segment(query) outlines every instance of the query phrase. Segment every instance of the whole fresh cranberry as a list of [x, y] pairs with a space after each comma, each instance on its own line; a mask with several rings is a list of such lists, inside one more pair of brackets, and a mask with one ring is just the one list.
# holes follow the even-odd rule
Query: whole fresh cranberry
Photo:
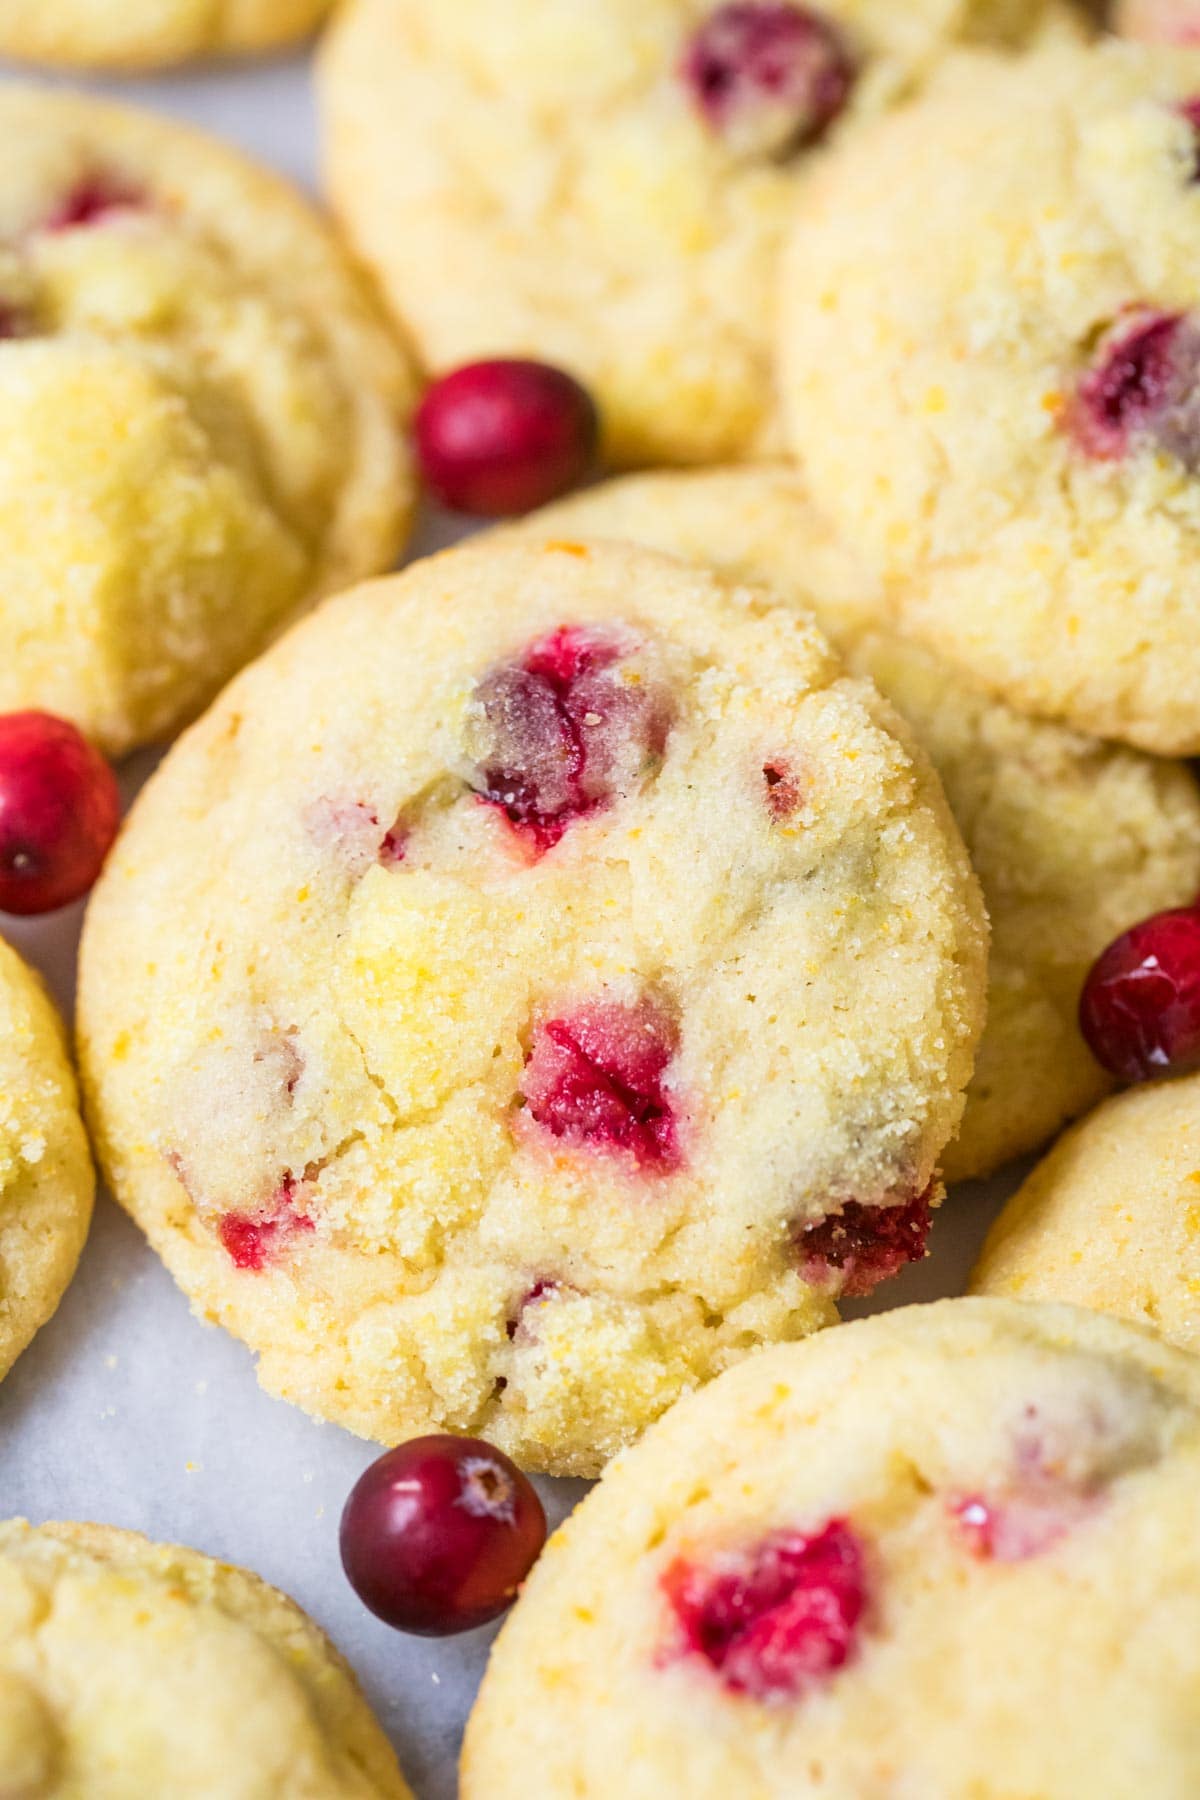
[[344, 1569], [358, 1596], [371, 1611], [397, 1629], [425, 1636], [451, 1635], [488, 1623], [508, 1608], [544, 1546], [546, 1523], [542, 1505], [530, 1482], [504, 1454], [482, 1440], [436, 1435], [416, 1439], [385, 1453], [364, 1472], [350, 1494], [341, 1520], [340, 1547]]
[[1156, 914], [1120, 936], [1103, 952], [1087, 977], [1080, 1004], [1080, 1028], [1094, 1056], [1108, 1071], [1124, 1081], [1135, 1082], [1200, 1067], [1200, 906]]
[[1092, 460], [1113, 461], [1127, 456], [1143, 442], [1176, 456], [1188, 470], [1200, 469], [1200, 328], [1190, 316], [1135, 307], [1106, 338], [1079, 386], [1069, 417], [1075, 441]]
[[576, 379], [557, 367], [531, 360], [494, 358], [465, 365], [435, 381], [425, 393], [414, 420], [415, 439], [425, 480], [436, 497], [454, 510], [486, 516], [516, 515], [547, 503], [580, 481], [594, 462], [598, 438], [598, 416], [592, 398]]
[[832, 1285], [843, 1298], [865, 1297], [908, 1264], [923, 1259], [932, 1222], [932, 1189], [893, 1205], [867, 1205], [851, 1199], [839, 1212], [802, 1228], [797, 1239], [806, 1277], [819, 1285]]
[[820, 11], [785, 0], [734, 0], [715, 9], [692, 36], [684, 52], [680, 74], [706, 124], [738, 153], [763, 156], [781, 155], [817, 141], [844, 109], [855, 81], [856, 67], [840, 32]]
[[26, 915], [46, 913], [83, 896], [96, 880], [120, 823], [120, 799], [115, 777], [107, 762], [70, 722], [37, 710], [0, 715], [0, 911]]

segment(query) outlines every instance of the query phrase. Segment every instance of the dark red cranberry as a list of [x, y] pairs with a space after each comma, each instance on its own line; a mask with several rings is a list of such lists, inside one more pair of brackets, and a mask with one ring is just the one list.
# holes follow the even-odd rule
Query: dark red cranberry
[[30, 711], [0, 715], [0, 911], [29, 915], [51, 911], [83, 896], [96, 880], [120, 823], [120, 800], [115, 776], [107, 763], [70, 722], [42, 712]]
[[1200, 907], [1163, 912], [1138, 924], [1115, 940], [1096, 962], [1086, 980], [1080, 1004], [1080, 1028], [1092, 1052], [1103, 1067], [1122, 1080], [1134, 1082], [1200, 1068]]
[[783, 155], [819, 139], [845, 107], [854, 84], [856, 69], [840, 31], [819, 11], [784, 0], [734, 0], [715, 9], [691, 38], [682, 60], [681, 75], [706, 123], [741, 152], [765, 155]]
[[43, 229], [50, 232], [60, 232], [93, 226], [106, 220], [116, 213], [143, 209], [146, 204], [146, 195], [130, 183], [114, 176], [96, 174], [84, 178], [67, 194], [61, 203], [44, 221]]
[[905, 1265], [924, 1259], [932, 1218], [932, 1188], [897, 1206], [867, 1206], [853, 1200], [846, 1203], [840, 1212], [801, 1229], [798, 1239], [805, 1275], [816, 1284], [835, 1285], [843, 1298], [868, 1296], [878, 1285], [896, 1275]]
[[483, 678], [474, 695], [472, 727], [478, 759], [478, 786], [484, 798], [499, 808], [539, 853], [553, 847], [573, 821], [600, 808], [633, 785], [663, 752], [670, 723], [670, 704], [663, 689], [651, 680], [623, 680], [624, 649], [620, 639], [598, 629], [566, 626], [533, 644], [520, 661], [499, 665]]
[[845, 1520], [832, 1520], [814, 1535], [780, 1531], [748, 1551], [722, 1558], [713, 1568], [702, 1568], [684, 1559], [672, 1564], [662, 1582], [682, 1631], [685, 1651], [704, 1658], [730, 1691], [764, 1701], [793, 1699], [840, 1668], [852, 1657], [867, 1598], [865, 1555], [859, 1537]]
[[482, 1440], [441, 1435], [416, 1439], [384, 1454], [366, 1470], [352, 1490], [341, 1518], [340, 1544], [343, 1567], [358, 1596], [371, 1611], [396, 1629], [427, 1636], [451, 1635], [485, 1624], [507, 1610], [544, 1546], [547, 1525], [541, 1502], [529, 1481], [504, 1454]]
[[1188, 316], [1133, 308], [1129, 317], [1104, 341], [1092, 367], [1080, 383], [1070, 417], [1076, 442], [1093, 459], [1112, 461], [1125, 457], [1141, 442], [1148, 442], [1178, 458], [1190, 471], [1200, 467], [1200, 330]]
[[598, 439], [598, 419], [594, 403], [582, 385], [563, 370], [533, 360], [493, 359], [465, 365], [434, 382], [425, 394], [415, 415], [415, 439], [426, 482], [437, 498], [453, 509], [478, 515], [501, 516], [519, 514], [545, 504], [582, 480], [593, 463]]
[[266, 1206], [251, 1212], [231, 1212], [224, 1215], [218, 1224], [218, 1233], [223, 1246], [237, 1268], [247, 1271], [260, 1272], [278, 1259], [291, 1239], [299, 1233], [315, 1230], [314, 1222], [300, 1208], [302, 1185], [288, 1172]]
[[647, 997], [634, 1003], [603, 1001], [579, 1008], [570, 1015], [544, 1021], [536, 1029], [521, 1085], [531, 1118], [554, 1138], [596, 1151], [628, 1153], [639, 1167], [664, 1174], [679, 1165], [678, 1129], [664, 1078], [679, 1045], [676, 1025], [657, 1001]]

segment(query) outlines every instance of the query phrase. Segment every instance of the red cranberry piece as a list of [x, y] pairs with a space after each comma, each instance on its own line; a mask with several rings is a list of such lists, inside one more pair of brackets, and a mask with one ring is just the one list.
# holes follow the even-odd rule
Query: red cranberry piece
[[1200, 330], [1189, 317], [1135, 309], [1133, 316], [1105, 340], [1092, 367], [1080, 383], [1070, 417], [1076, 441], [1088, 456], [1101, 461], [1120, 460], [1145, 440], [1177, 457], [1190, 471], [1200, 467]]
[[762, 155], [783, 154], [818, 140], [845, 107], [855, 80], [855, 67], [842, 35], [821, 12], [783, 0], [735, 0], [714, 10], [691, 38], [682, 60], [681, 75], [706, 123], [740, 152]]
[[652, 681], [628, 682], [622, 678], [623, 646], [613, 635], [587, 628], [565, 627], [531, 645], [521, 661], [499, 665], [481, 680], [474, 697], [474, 731], [480, 751], [477, 782], [484, 798], [500, 809], [540, 854], [557, 843], [573, 820], [591, 813], [627, 789], [664, 750], [671, 711], [664, 691]]
[[1114, 941], [1096, 961], [1084, 985], [1079, 1014], [1082, 1033], [1096, 1059], [1112, 1074], [1130, 1083], [1200, 1067], [1200, 907], [1167, 911], [1139, 923]]
[[803, 797], [799, 783], [793, 772], [783, 763], [775, 762], [764, 765], [763, 776], [766, 786], [766, 796], [768, 808], [773, 818], [779, 821], [785, 820], [795, 812], [802, 802]]
[[544, 1510], [530, 1482], [503, 1453], [481, 1440], [437, 1435], [416, 1439], [384, 1454], [365, 1471], [351, 1492], [340, 1523], [340, 1550], [346, 1576], [365, 1605], [393, 1628], [426, 1636], [452, 1635], [485, 1624], [507, 1610], [544, 1546], [546, 1531]]
[[678, 1130], [664, 1078], [678, 1047], [678, 1030], [659, 1004], [647, 997], [637, 1002], [600, 1002], [578, 1009], [569, 1016], [547, 1020], [536, 1028], [521, 1087], [532, 1119], [555, 1139], [597, 1151], [631, 1154], [638, 1167], [664, 1174], [679, 1165]]
[[779, 1532], [747, 1551], [723, 1560], [715, 1569], [702, 1569], [683, 1559], [671, 1565], [662, 1582], [682, 1630], [685, 1652], [703, 1657], [730, 1691], [764, 1701], [792, 1700], [842, 1667], [853, 1654], [867, 1596], [865, 1558], [861, 1540], [845, 1520], [832, 1520], [817, 1533]]
[[299, 1232], [312, 1232], [315, 1228], [313, 1221], [299, 1210], [300, 1183], [288, 1172], [266, 1206], [254, 1212], [231, 1212], [224, 1215], [218, 1224], [218, 1233], [222, 1244], [236, 1267], [244, 1271], [260, 1272], [277, 1259], [291, 1239]]
[[26, 320], [20, 309], [0, 300], [0, 340], [10, 340], [24, 336], [26, 331]]
[[465, 365], [433, 382], [420, 403], [413, 427], [425, 481], [438, 499], [455, 510], [489, 516], [520, 514], [547, 503], [580, 481], [594, 461], [598, 437], [598, 416], [592, 399], [578, 381], [561, 369], [532, 360], [492, 359]]
[[143, 209], [146, 204], [146, 196], [142, 191], [118, 177], [101, 174], [95, 174], [82, 178], [44, 222], [43, 229], [52, 233], [89, 227], [105, 221], [115, 213]]
[[30, 711], [0, 715], [0, 911], [28, 915], [46, 913], [81, 897], [95, 882], [120, 823], [120, 800], [115, 776], [107, 763], [70, 722], [42, 712]]
[[932, 1189], [896, 1206], [868, 1206], [851, 1199], [840, 1211], [802, 1229], [798, 1239], [807, 1278], [817, 1284], [834, 1283], [844, 1298], [864, 1297], [907, 1265], [923, 1259], [932, 1222]]

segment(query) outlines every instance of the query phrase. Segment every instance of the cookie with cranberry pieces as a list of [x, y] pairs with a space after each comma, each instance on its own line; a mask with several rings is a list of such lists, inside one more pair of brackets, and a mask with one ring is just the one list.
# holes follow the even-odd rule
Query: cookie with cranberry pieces
[[[1113, 42], [1010, 64], [986, 55], [957, 59], [920, 104], [863, 132], [805, 188], [783, 279], [781, 350], [792, 443], [806, 463], [815, 496], [885, 575], [899, 577], [898, 612], [905, 627], [1022, 709], [1162, 755], [1200, 751], [1200, 180], [1200, 55]], [[907, 171], [897, 191], [879, 175], [886, 167]]]
[[494, 355], [537, 357], [577, 376], [599, 405], [606, 457], [619, 465], [709, 462], [752, 455], [775, 435], [771, 339], [777, 252], [801, 176], [845, 126], [908, 97], [952, 44], [977, 40], [1015, 49], [1068, 14], [1053, 0], [774, 0], [454, 0], [353, 0], [338, 10], [318, 63], [327, 186], [345, 226], [432, 374]]
[[468, 546], [330, 603], [235, 682], [145, 789], [88, 910], [80, 987], [81, 1045], [94, 1122], [112, 1184], [197, 1306], [254, 1345], [269, 1389], [386, 1442], [442, 1428], [488, 1437], [527, 1467], [591, 1474], [679, 1396], [760, 1345], [832, 1323], [839, 1294], [864, 1292], [924, 1251], [940, 1153], [957, 1126], [984, 1007], [983, 905], [936, 779], [890, 707], [842, 667], [797, 607], [641, 549], [562, 542]]
[[1075, 1309], [961, 1299], [897, 1311], [752, 1358], [676, 1408], [619, 1461], [548, 1544], [498, 1641], [466, 1734], [462, 1800], [654, 1800], [665, 1793], [700, 1800], [826, 1800], [832, 1796], [1016, 1796], [1077, 1800], [1081, 1769], [1106, 1800], [1131, 1800], [1147, 1791], [1184, 1798], [1200, 1783], [1200, 1549], [1193, 1523], [1200, 1468], [1200, 1365], [1126, 1325]]
[[6, 942], [0, 939], [0, 1378], [55, 1311], [74, 1273], [88, 1231], [94, 1195], [93, 1170], [61, 1022], [38, 977]]
[[319, 595], [388, 566], [404, 541], [414, 493], [403, 430], [411, 376], [358, 276], [323, 222], [284, 182], [215, 142], [177, 124], [79, 97], [15, 87], [0, 90], [0, 139], [10, 146], [0, 183], [0, 712], [38, 707], [68, 717], [111, 754], [168, 734], [189, 718], [290, 618]]
[[328, 11], [330, 0], [223, 0], [216, 6], [209, 0], [121, 0], [116, 6], [104, 0], [0, 0], [0, 56], [71, 68], [151, 70], [202, 57], [252, 54], [297, 42], [311, 32]]
[[1062, 1139], [1027, 1179], [994, 1226], [972, 1278], [973, 1292], [1032, 1300], [1060, 1300], [1115, 1315], [1152, 1328], [1194, 1354], [1200, 1346], [1200, 1076], [1132, 1090], [1109, 1101]]
[[960, 1132], [943, 1157], [943, 1172], [951, 1182], [979, 1176], [1040, 1147], [1065, 1123], [1097, 1102], [1113, 1085], [1079, 1034], [1080, 988], [1093, 961], [1118, 933], [1148, 914], [1191, 901], [1200, 889], [1200, 793], [1189, 770], [1018, 712], [933, 651], [892, 629], [889, 596], [814, 507], [798, 474], [763, 464], [756, 468], [624, 477], [532, 516], [522, 530], [631, 540], [708, 565], [733, 578], [763, 582], [812, 611], [855, 673], [871, 677], [906, 720], [939, 773], [980, 882], [992, 924], [988, 1015]]
[[70, 1792], [129, 1800], [168, 1794], [179, 1800], [412, 1800], [390, 1746], [347, 1665], [325, 1636], [292, 1600], [248, 1572], [193, 1551], [99, 1524], [0, 1522], [0, 1783], [5, 1794], [34, 1797]]

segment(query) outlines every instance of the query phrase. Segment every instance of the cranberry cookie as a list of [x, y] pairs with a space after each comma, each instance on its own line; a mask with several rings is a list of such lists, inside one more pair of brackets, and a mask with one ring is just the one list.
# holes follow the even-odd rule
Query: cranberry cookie
[[53, 1314], [75, 1270], [90, 1224], [94, 1190], [93, 1170], [59, 1018], [35, 973], [0, 939], [0, 1378]]
[[988, 1015], [960, 1133], [942, 1160], [948, 1181], [980, 1176], [1044, 1144], [1062, 1125], [1098, 1101], [1113, 1086], [1079, 1035], [1077, 1016], [1081, 985], [1096, 956], [1129, 924], [1156, 911], [1190, 902], [1200, 890], [1200, 793], [1188, 770], [1020, 714], [928, 649], [889, 630], [889, 600], [809, 501], [800, 478], [787, 470], [764, 468], [626, 477], [543, 511], [519, 529], [632, 540], [709, 565], [737, 579], [763, 582], [812, 611], [855, 673], [871, 677], [908, 722], [939, 773], [984, 892], [992, 926]]
[[958, 1800], [1008, 1797], [1188, 1800], [1200, 1787], [1200, 1545], [1194, 1523], [1200, 1468], [1200, 1364], [1146, 1334], [1087, 1312], [964, 1299], [892, 1313], [753, 1358], [677, 1408], [611, 1470], [547, 1546], [500, 1638], [467, 1731], [462, 1800], [658, 1800], [662, 1795], [765, 1800]]
[[99, 1525], [50, 1524], [37, 1528], [15, 1519], [0, 1524], [0, 1792], [25, 1800], [70, 1794], [116, 1800], [216, 1800], [412, 1800], [389, 1745], [343, 1659], [294, 1602], [250, 1573], [188, 1550]]
[[590, 1474], [678, 1396], [762, 1344], [832, 1322], [839, 1293], [861, 1293], [923, 1251], [940, 1152], [957, 1127], [985, 999], [983, 906], [934, 775], [872, 687], [847, 678], [808, 618], [769, 595], [633, 547], [488, 543], [439, 557], [330, 603], [233, 684], [150, 782], [94, 893], [85, 931], [80, 994], [81, 1045], [94, 1122], [111, 1183], [198, 1307], [253, 1344], [269, 1389], [383, 1441], [439, 1427], [488, 1436], [530, 1468]]
[[601, 410], [607, 456], [616, 463], [698, 463], [753, 454], [773, 430], [771, 331], [777, 250], [802, 171], [845, 121], [876, 113], [919, 87], [948, 46], [968, 40], [1019, 46], [1065, 11], [1042, 0], [748, 0], [461, 0], [350, 0], [335, 19], [319, 65], [327, 178], [335, 205], [431, 372], [492, 354], [529, 355], [563, 366], [588, 385]]
[[[1164, 755], [1200, 752], [1200, 54], [1111, 43], [1062, 50], [1019, 64], [983, 55], [955, 60], [922, 103], [863, 131], [805, 187], [784, 279], [782, 358], [793, 445], [806, 461], [815, 496], [885, 573], [900, 576], [903, 625], [1022, 708]], [[904, 182], [881, 180], [883, 169], [904, 169]]]
[[69, 717], [113, 754], [168, 733], [197, 711], [282, 622], [318, 595], [387, 566], [402, 545], [413, 495], [402, 425], [410, 377], [343, 253], [311, 209], [283, 183], [220, 145], [172, 123], [79, 97], [8, 87], [0, 89], [0, 140], [7, 146], [0, 183], [0, 712], [38, 706]]
[[331, 0], [222, 0], [214, 6], [213, 0], [0, 0], [0, 55], [75, 68], [154, 69], [198, 57], [261, 52], [305, 37], [327, 13]]

